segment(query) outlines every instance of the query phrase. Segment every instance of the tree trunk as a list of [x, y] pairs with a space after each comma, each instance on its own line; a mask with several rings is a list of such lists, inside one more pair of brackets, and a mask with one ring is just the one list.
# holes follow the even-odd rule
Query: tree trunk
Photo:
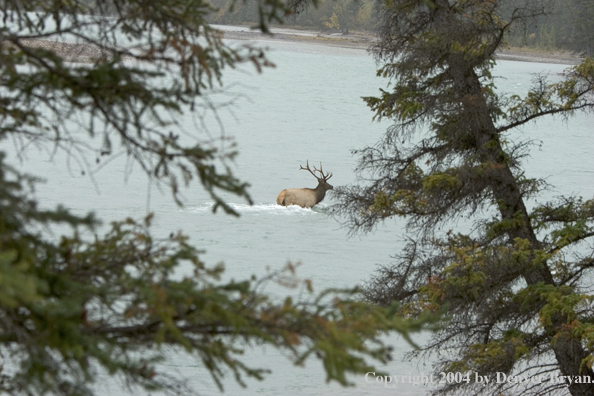
[[[464, 73], [454, 80], [464, 84], [458, 86], [458, 91], [467, 93], [460, 99], [464, 104], [464, 109], [474, 115], [474, 125], [468, 129], [468, 141], [475, 143], [472, 149], [479, 152], [482, 161], [487, 161], [495, 164], [494, 170], [489, 173], [488, 177], [494, 198], [499, 204], [499, 210], [502, 220], [516, 219], [518, 211], [524, 220], [521, 224], [507, 232], [511, 244], [515, 238], [527, 239], [530, 243], [532, 248], [530, 262], [534, 257], [534, 250], [540, 249], [540, 243], [532, 227], [524, 201], [516, 179], [504, 156], [504, 150], [494, 124], [490, 116], [481, 88], [480, 81], [470, 64]], [[552, 347], [562, 375], [573, 377], [577, 376], [590, 377], [590, 384], [584, 384], [572, 382], [568, 387], [572, 396], [588, 396], [594, 394], [592, 386], [594, 382], [594, 371], [581, 363], [590, 354], [583, 346], [580, 339], [573, 337], [567, 327], [569, 321], [567, 316], [559, 313], [553, 320], [552, 325], [547, 327], [546, 331], [550, 336]], [[540, 283], [555, 285], [554, 278], [546, 263], [543, 264], [532, 272], [524, 274], [524, 279], [528, 285], [534, 285]], [[463, 59], [457, 59], [455, 65], [459, 66]]]

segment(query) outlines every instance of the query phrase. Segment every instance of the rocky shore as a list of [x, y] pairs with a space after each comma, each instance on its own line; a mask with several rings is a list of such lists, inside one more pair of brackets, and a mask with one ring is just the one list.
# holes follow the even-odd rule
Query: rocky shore
[[79, 44], [46, 40], [34, 39], [26, 39], [22, 41], [24, 45], [34, 48], [40, 48], [54, 51], [58, 55], [62, 57], [65, 61], [70, 62], [89, 63], [99, 59], [109, 59], [111, 54], [107, 51], [97, 46], [86, 44]]
[[583, 58], [567, 51], [555, 50], [557, 51], [528, 51], [519, 49], [500, 50], [497, 54], [497, 59], [516, 61], [559, 64], [578, 65], [583, 59]]
[[291, 29], [282, 29], [278, 28], [272, 30], [274, 34], [266, 34], [256, 31], [240, 30], [224, 30], [224, 36], [226, 39], [237, 40], [270, 41], [276, 41], [299, 42], [321, 45], [367, 50], [373, 44], [374, 40], [373, 36], [369, 35], [353, 33], [355, 34], [344, 35], [337, 33], [333, 34], [311, 31], [304, 31], [302, 32]]

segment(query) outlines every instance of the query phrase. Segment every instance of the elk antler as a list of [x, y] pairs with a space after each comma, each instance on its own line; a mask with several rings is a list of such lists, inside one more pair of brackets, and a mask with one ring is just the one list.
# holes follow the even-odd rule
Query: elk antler
[[322, 164], [320, 161], [320, 168], [319, 170], [314, 167], [314, 171], [318, 171], [322, 176], [322, 178], [325, 182], [326, 181], [332, 177], [332, 173], [331, 173], [324, 175], [322, 168]]
[[[311, 170], [308, 163], [308, 159], [305, 168], [300, 165], [300, 170], [306, 170], [310, 172], [316, 179], [326, 181], [333, 176], [331, 172], [329, 175], [324, 175], [323, 171], [322, 170], [322, 165], [320, 161], [320, 169], [317, 169], [314, 165], [314, 171]], [[316, 172], [316, 171], [320, 173], [322, 177], [320, 178], [316, 176], [314, 172]]]
[[[315, 174], [309, 167], [308, 161], [307, 159], [307, 163], [305, 168], [300, 165], [300, 170], [305, 170], [309, 171], [317, 180], [318, 178]], [[315, 171], [315, 166], [314, 169]]]

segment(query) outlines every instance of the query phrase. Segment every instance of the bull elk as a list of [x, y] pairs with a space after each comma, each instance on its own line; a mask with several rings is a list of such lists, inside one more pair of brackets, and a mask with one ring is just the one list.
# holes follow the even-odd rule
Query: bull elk
[[[295, 188], [282, 190], [276, 200], [277, 204], [285, 206], [293, 205], [297, 205], [303, 208], [310, 208], [322, 201], [324, 198], [327, 190], [333, 189], [333, 186], [326, 182], [332, 177], [332, 173], [324, 174], [322, 169], [322, 165], [320, 162], [320, 169], [317, 169], [314, 165], [314, 171], [310, 170], [308, 160], [305, 168], [300, 165], [300, 170], [308, 170], [318, 181], [318, 185], [315, 189], [307, 188]], [[316, 176], [315, 172], [319, 173], [321, 177]]]

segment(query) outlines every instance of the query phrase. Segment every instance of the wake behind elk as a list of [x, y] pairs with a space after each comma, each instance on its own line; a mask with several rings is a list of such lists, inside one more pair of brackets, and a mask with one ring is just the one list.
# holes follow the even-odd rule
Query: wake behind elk
[[[276, 200], [277, 204], [285, 206], [297, 205], [303, 208], [310, 208], [322, 201], [324, 198], [327, 190], [333, 189], [333, 186], [326, 182], [332, 177], [332, 173], [324, 175], [322, 168], [322, 164], [320, 162], [320, 169], [317, 169], [314, 165], [314, 171], [311, 170], [307, 160], [307, 164], [305, 168], [300, 165], [300, 170], [308, 170], [318, 181], [318, 185], [315, 189], [307, 188], [294, 188], [281, 191]], [[316, 176], [315, 172], [319, 172], [321, 177]]]

